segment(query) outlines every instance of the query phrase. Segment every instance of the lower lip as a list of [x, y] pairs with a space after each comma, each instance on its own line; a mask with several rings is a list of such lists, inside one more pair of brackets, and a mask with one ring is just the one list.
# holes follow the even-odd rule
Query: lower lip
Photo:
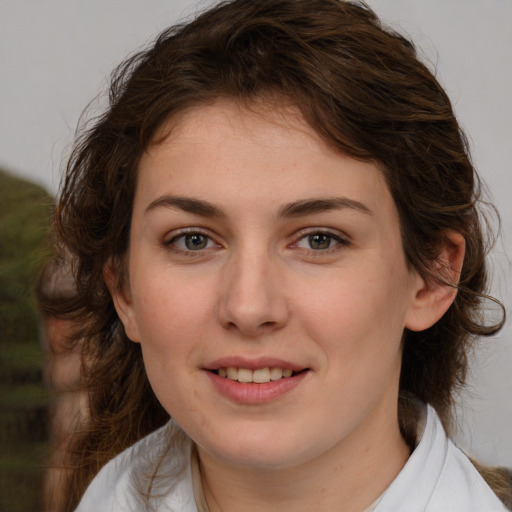
[[229, 379], [225, 377], [221, 377], [215, 373], [210, 371], [205, 371], [215, 387], [222, 395], [235, 402], [242, 404], [255, 405], [268, 403], [273, 401], [296, 388], [303, 380], [310, 371], [305, 370], [291, 377], [284, 378], [266, 383], [243, 383]]

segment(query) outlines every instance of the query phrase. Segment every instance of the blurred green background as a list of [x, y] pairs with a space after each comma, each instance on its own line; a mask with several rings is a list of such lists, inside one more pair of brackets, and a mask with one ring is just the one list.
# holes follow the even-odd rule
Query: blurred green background
[[35, 297], [33, 290], [39, 273], [49, 254], [48, 228], [53, 207], [53, 198], [43, 188], [0, 169], [0, 512], [34, 512], [42, 509], [41, 491], [44, 471], [47, 456], [49, 396], [44, 384], [44, 355], [40, 340], [40, 325]]

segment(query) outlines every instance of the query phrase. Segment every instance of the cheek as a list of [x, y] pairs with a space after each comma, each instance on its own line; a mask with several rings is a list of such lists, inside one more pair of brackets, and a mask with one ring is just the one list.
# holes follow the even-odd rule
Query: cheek
[[350, 370], [371, 373], [379, 364], [379, 360], [385, 366], [393, 363], [399, 353], [407, 302], [406, 280], [403, 272], [390, 265], [383, 272], [354, 271], [329, 280], [328, 285], [315, 288], [310, 287], [308, 293], [303, 294], [299, 306], [302, 312], [303, 328], [307, 330], [310, 337], [319, 343], [325, 352], [330, 365], [335, 364], [347, 366]]
[[153, 281], [146, 281], [143, 294], [138, 295], [137, 319], [140, 335], [140, 342], [145, 366], [149, 381], [159, 401], [171, 416], [180, 418], [183, 408], [190, 409], [195, 401], [190, 398], [196, 396], [198, 391], [192, 378], [202, 352], [202, 343], [207, 333], [211, 308], [206, 294], [202, 294], [192, 287], [182, 286], [180, 282], [163, 282], [160, 278]]
[[148, 377], [157, 396], [164, 406], [170, 413], [179, 399], [180, 394], [186, 391], [190, 393], [194, 390], [187, 389], [189, 377], [196, 368], [203, 349], [203, 343], [211, 325], [211, 298], [204, 287], [196, 286], [172, 276], [165, 279], [161, 275], [154, 278], [146, 276], [140, 289], [142, 293], [134, 294], [137, 323], [140, 335], [141, 348]]
[[175, 340], [193, 341], [207, 320], [208, 314], [211, 309], [211, 297], [207, 287], [204, 283], [191, 281], [171, 273], [167, 276], [164, 272], [151, 276], [146, 274], [140, 281], [140, 285], [133, 295], [137, 322], [141, 336], [142, 342], [148, 345], [156, 345], [161, 344], [163, 348], [177, 344]]

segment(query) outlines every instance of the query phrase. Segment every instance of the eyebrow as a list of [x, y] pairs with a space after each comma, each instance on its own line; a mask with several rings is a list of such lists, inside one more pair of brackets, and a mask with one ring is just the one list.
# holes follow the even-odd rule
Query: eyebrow
[[[314, 198], [301, 200], [287, 204], [280, 208], [278, 215], [279, 218], [290, 218], [310, 215], [332, 210], [350, 209], [358, 211], [365, 214], [373, 215], [373, 212], [364, 204], [356, 200], [343, 197], [335, 197], [331, 198]], [[182, 196], [165, 195], [153, 201], [145, 210], [145, 214], [161, 207], [173, 209], [179, 209], [198, 216], [211, 218], [216, 217], [227, 217], [223, 210], [208, 201]]]
[[146, 208], [145, 213], [146, 214], [158, 208], [163, 207], [173, 209], [178, 209], [203, 217], [226, 217], [225, 213], [218, 207], [206, 201], [187, 197], [179, 196], [165, 195], [155, 200]]
[[351, 209], [369, 215], [373, 215], [373, 212], [366, 205], [359, 201], [343, 197], [334, 197], [318, 199], [314, 198], [302, 200], [290, 203], [282, 207], [279, 212], [279, 217], [284, 218], [305, 216], [328, 211], [333, 210]]

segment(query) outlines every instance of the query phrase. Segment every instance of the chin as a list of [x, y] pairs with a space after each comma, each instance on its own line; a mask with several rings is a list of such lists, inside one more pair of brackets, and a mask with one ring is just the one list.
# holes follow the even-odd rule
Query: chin
[[235, 436], [227, 436], [220, 443], [218, 437], [214, 443], [204, 442], [197, 443], [201, 450], [207, 453], [212, 457], [226, 464], [251, 470], [277, 470], [289, 468], [300, 464], [312, 457], [311, 448], [306, 452], [301, 452], [300, 447], [308, 446], [304, 439], [298, 440], [289, 430], [281, 428], [281, 432], [269, 432], [265, 435], [259, 428], [251, 435], [251, 430], [240, 428]]
[[242, 447], [237, 451], [220, 451], [216, 453], [209, 453], [214, 457], [219, 460], [228, 465], [255, 471], [274, 471], [291, 468], [297, 465], [301, 462], [297, 457], [297, 449], [293, 454], [277, 453], [271, 453], [271, 449], [265, 447], [258, 450], [254, 449], [243, 449]]

